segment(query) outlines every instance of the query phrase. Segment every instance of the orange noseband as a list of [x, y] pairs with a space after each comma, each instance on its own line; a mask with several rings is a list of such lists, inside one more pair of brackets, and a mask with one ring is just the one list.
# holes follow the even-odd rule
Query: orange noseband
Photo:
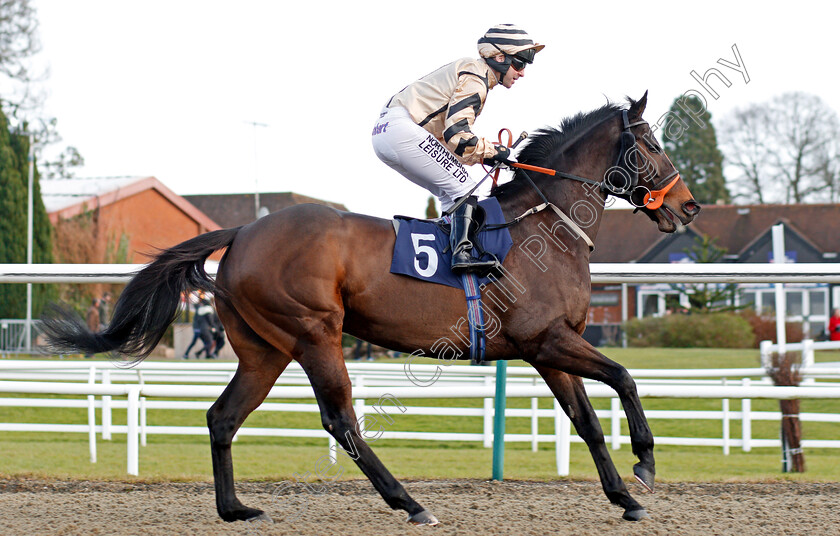
[[644, 202], [644, 207], [653, 210], [660, 208], [664, 201], [664, 198], [669, 191], [681, 177], [678, 172], [674, 177], [667, 185], [660, 189], [651, 191], [645, 195]]

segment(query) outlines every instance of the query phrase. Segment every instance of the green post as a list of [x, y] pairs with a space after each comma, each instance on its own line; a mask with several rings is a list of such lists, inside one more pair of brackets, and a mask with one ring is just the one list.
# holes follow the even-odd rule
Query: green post
[[495, 406], [492, 479], [502, 481], [503, 477], [504, 453], [505, 419], [506, 397], [506, 378], [507, 362], [503, 360], [496, 361], [496, 382], [494, 406]]

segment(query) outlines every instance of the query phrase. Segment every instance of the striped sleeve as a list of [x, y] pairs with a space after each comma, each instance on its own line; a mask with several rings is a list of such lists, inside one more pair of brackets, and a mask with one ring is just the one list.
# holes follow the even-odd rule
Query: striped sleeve
[[496, 153], [491, 141], [476, 136], [472, 131], [472, 125], [482, 109], [487, 96], [488, 88], [487, 79], [469, 71], [459, 72], [458, 84], [449, 102], [444, 121], [443, 139], [449, 149], [467, 165], [471, 165], [480, 162], [485, 158], [492, 156]]

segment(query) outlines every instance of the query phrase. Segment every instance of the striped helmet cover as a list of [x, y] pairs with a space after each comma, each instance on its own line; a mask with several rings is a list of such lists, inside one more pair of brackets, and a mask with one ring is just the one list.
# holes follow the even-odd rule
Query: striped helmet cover
[[533, 48], [537, 53], [546, 46], [534, 42], [524, 30], [513, 24], [499, 24], [489, 29], [478, 41], [478, 51], [480, 56], [484, 58], [492, 57], [500, 53], [500, 50], [506, 54], [513, 55], [521, 51]]

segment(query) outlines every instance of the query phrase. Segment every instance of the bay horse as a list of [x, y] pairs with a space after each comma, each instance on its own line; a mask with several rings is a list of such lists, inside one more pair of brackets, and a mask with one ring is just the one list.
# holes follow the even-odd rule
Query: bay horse
[[[232, 438], [248, 415], [261, 404], [276, 380], [292, 360], [297, 361], [308, 376], [318, 402], [324, 427], [347, 452], [357, 451], [356, 463], [391, 508], [404, 510], [413, 524], [437, 524], [437, 519], [413, 499], [385, 467], [360, 435], [352, 403], [352, 388], [341, 350], [342, 331], [394, 350], [437, 355], [435, 344], [448, 335], [460, 358], [468, 358], [467, 338], [452, 337], [451, 329], [466, 310], [463, 291], [389, 273], [395, 234], [391, 221], [315, 205], [299, 205], [284, 209], [242, 227], [208, 232], [163, 251], [132, 278], [118, 300], [111, 324], [99, 333], [90, 332], [78, 316], [58, 306], [44, 316], [44, 329], [55, 349], [92, 353], [113, 352], [141, 360], [151, 352], [178, 314], [181, 295], [192, 290], [214, 292], [218, 313], [240, 363], [233, 378], [207, 413], [218, 514], [226, 521], [266, 518], [261, 510], [244, 506], [235, 495], [231, 449]], [[630, 494], [609, 456], [600, 424], [583, 387], [583, 378], [601, 381], [617, 391], [628, 419], [636, 479], [651, 492], [654, 484], [653, 438], [632, 378], [624, 367], [606, 357], [583, 339], [590, 298], [589, 245], [548, 209], [531, 214], [509, 227], [515, 245], [504, 260], [501, 280], [522, 290], [515, 301], [485, 300], [486, 313], [498, 320], [497, 332], [486, 341], [486, 360], [522, 359], [537, 369], [591, 451], [607, 499], [624, 509], [623, 519], [639, 520], [648, 514]], [[612, 103], [565, 120], [559, 129], [542, 129], [520, 150], [519, 162], [559, 171], [556, 176], [519, 170], [511, 181], [491, 190], [507, 216], [523, 214], [546, 199], [567, 216], [583, 211], [586, 217], [577, 217], [579, 230], [594, 240], [609, 194], [629, 199], [667, 234], [691, 222], [701, 209], [642, 118], [648, 93], [637, 101], [628, 98], [628, 106]], [[226, 247], [215, 282], [203, 270], [207, 256]], [[544, 236], [549, 250], [535, 256], [534, 236]]]

